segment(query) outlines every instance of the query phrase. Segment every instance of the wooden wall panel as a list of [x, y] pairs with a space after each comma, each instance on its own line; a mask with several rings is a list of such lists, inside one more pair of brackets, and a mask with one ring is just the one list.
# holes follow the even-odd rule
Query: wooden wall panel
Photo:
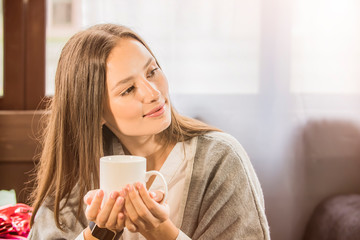
[[46, 9], [45, 4], [46, 0], [32, 0], [28, 2], [26, 12], [26, 21], [25, 25], [26, 29], [26, 38], [25, 49], [26, 47], [25, 66], [25, 96], [24, 109], [43, 109], [45, 105], [39, 105], [39, 104], [45, 95], [45, 52], [46, 38], [45, 15]]
[[27, 110], [44, 109], [44, 105], [41, 101], [45, 95], [45, 49], [46, 29], [45, 25], [46, 19], [46, 0], [33, 0], [29, 1], [19, 0], [3, 0], [4, 40], [4, 94], [0, 99], [0, 110]]
[[39, 150], [39, 144], [35, 137], [39, 134], [40, 126], [39, 121], [43, 113], [42, 111], [0, 111], [0, 189], [15, 189], [18, 201], [27, 202], [28, 192], [33, 185], [27, 185], [25, 184], [31, 180], [30, 171], [35, 167], [35, 156]]
[[24, 23], [25, 17], [25, 7], [22, 0], [5, 0], [3, 3], [4, 25], [4, 96], [0, 98], [0, 109], [14, 109], [19, 110], [24, 109], [25, 93], [24, 76], [25, 78], [25, 64], [24, 60], [25, 52], [25, 27]]
[[9, 190], [14, 189], [16, 193], [18, 203], [23, 203], [30, 204], [29, 199], [29, 195], [33, 188], [33, 184], [28, 182], [31, 180], [30, 175], [34, 168], [34, 163], [30, 161], [18, 162], [4, 162], [0, 161], [0, 189], [5, 190]]

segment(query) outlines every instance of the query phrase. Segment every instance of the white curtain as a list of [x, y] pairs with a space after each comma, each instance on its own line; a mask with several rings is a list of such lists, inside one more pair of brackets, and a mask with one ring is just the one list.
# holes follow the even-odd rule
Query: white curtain
[[[188, 0], [179, 1], [173, 0], [159, 0], [153, 1], [137, 0], [118, 1], [114, 0], [83, 1], [83, 22], [86, 27], [97, 23], [108, 22], [119, 23], [130, 27], [143, 36], [155, 53], [169, 80], [172, 93], [213, 93], [217, 94], [226, 93], [256, 93], [258, 89], [259, 57], [260, 23], [260, 1], [232, 0], [223, 1], [219, 0], [200, 0], [196, 1]], [[242, 87], [234, 89], [234, 85]]]

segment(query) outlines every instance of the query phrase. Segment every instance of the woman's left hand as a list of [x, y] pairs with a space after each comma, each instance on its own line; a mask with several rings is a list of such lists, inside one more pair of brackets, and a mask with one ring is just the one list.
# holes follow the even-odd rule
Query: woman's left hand
[[142, 183], [135, 183], [136, 188], [132, 185], [127, 185], [126, 189], [125, 206], [125, 214], [127, 217], [125, 221], [125, 225], [129, 231], [134, 232], [139, 232], [148, 239], [160, 239], [164, 236], [164, 239], [176, 239], [179, 231], [170, 220], [169, 217], [170, 210], [168, 205], [166, 203], [160, 204], [155, 201], [150, 197], [148, 192], [145, 187]]
[[[149, 192], [150, 197], [154, 200], [159, 203], [163, 201], [164, 195], [165, 194], [161, 191], [158, 190], [154, 191]], [[94, 198], [97, 191], [98, 190], [91, 190], [85, 195], [84, 200], [85, 204], [90, 205], [93, 199]]]

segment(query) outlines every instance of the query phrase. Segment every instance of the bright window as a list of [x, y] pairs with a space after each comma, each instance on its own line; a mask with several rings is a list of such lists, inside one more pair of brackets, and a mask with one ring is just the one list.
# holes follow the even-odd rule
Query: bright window
[[57, 62], [62, 47], [68, 38], [78, 30], [100, 23], [116, 23], [125, 25], [130, 27], [141, 35], [149, 45], [158, 59], [170, 83], [171, 92], [180, 93], [208, 93], [212, 94], [229, 93], [254, 93], [258, 92], [260, 45], [260, 0], [249, 1], [245, 0], [214, 0], [192, 1], [158, 0], [154, 1], [138, 0], [94, 0], [90, 1], [72, 0], [48, 0], [47, 59], [46, 89], [48, 95], [53, 94], [54, 88], [53, 84]]
[[360, 2], [357, 0], [295, 0], [293, 9], [292, 48], [291, 62], [292, 64], [291, 75], [291, 91], [297, 93], [360, 93]]

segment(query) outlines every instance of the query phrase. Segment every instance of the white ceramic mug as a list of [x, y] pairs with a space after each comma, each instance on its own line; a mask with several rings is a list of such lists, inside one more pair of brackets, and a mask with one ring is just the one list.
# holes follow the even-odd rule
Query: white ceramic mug
[[105, 192], [104, 199], [107, 199], [108, 195], [113, 191], [119, 191], [123, 188], [128, 184], [134, 184], [137, 182], [142, 182], [146, 188], [146, 183], [152, 175], [155, 175], [161, 179], [163, 185], [164, 195], [162, 203], [166, 200], [168, 194], [168, 190], [166, 181], [164, 177], [160, 172], [156, 171], [150, 171], [146, 172], [146, 158], [138, 156], [124, 155], [112, 155], [110, 156], [105, 156], [100, 158], [100, 188]]

